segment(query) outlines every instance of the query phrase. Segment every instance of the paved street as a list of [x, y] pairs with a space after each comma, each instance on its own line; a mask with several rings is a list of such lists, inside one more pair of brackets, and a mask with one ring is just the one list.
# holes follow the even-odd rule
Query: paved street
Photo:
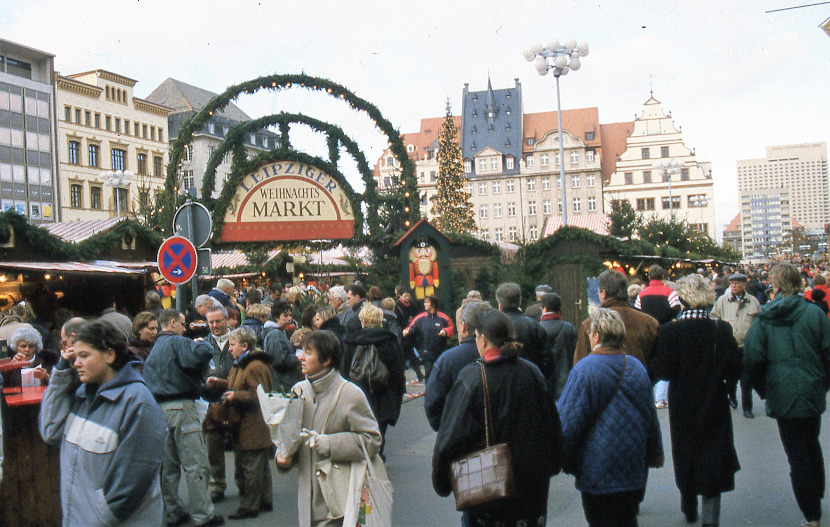
[[[792, 495], [786, 461], [774, 421], [762, 415], [762, 402], [755, 398], [756, 419], [747, 420], [737, 411], [733, 412], [736, 446], [742, 467], [736, 478], [736, 490], [723, 496], [721, 523], [723, 527], [740, 526], [785, 527], [799, 525], [802, 518]], [[404, 404], [400, 423], [388, 432], [387, 467], [395, 488], [394, 525], [398, 527], [459, 526], [460, 513], [455, 512], [453, 498], [440, 498], [433, 492], [430, 478], [431, 456], [435, 435], [429, 428], [423, 413], [423, 399], [417, 398]], [[641, 527], [659, 526], [663, 527], [688, 525], [679, 510], [679, 494], [674, 484], [669, 438], [667, 409], [659, 412], [667, 460], [664, 469], [651, 471], [646, 497], [639, 518]], [[579, 492], [575, 490], [572, 476], [560, 475], [552, 478], [548, 525], [581, 527], [587, 525], [583, 516]], [[274, 526], [295, 526], [297, 521], [296, 502], [296, 472], [274, 475], [275, 511], [261, 515], [256, 519], [228, 523], [243, 526], [265, 525]], [[230, 482], [226, 500], [218, 505], [217, 510], [226, 516], [238, 506], [237, 489]], [[830, 418], [825, 414], [822, 428], [825, 439], [830, 433]], [[233, 455], [228, 452], [229, 474], [232, 474]], [[828, 453], [828, 443], [823, 441], [826, 457]], [[825, 516], [830, 509], [825, 501]]]

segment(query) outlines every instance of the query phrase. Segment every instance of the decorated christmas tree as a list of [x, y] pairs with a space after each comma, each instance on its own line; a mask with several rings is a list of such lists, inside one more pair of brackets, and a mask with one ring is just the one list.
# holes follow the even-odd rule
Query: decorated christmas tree
[[458, 141], [458, 132], [451, 111], [449, 100], [446, 107], [446, 113], [439, 138], [439, 145], [437, 153], [438, 171], [436, 186], [438, 192], [432, 199], [431, 213], [434, 218], [433, 224], [440, 230], [449, 232], [473, 234], [476, 229], [474, 214], [469, 194], [465, 188], [465, 180], [461, 151]]

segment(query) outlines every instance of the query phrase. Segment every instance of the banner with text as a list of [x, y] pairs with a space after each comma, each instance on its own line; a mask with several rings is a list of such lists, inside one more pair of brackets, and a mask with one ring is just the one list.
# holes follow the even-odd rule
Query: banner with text
[[230, 242], [253, 241], [277, 241], [323, 239], [348, 239], [354, 237], [354, 216], [348, 196], [338, 181], [326, 173], [308, 164], [290, 161], [278, 161], [259, 167], [257, 171], [247, 175], [240, 184], [226, 212], [221, 240]]

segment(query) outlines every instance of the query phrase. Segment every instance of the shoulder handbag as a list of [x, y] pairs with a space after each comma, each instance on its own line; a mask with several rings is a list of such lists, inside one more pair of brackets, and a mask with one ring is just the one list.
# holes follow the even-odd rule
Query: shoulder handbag
[[205, 429], [212, 430], [235, 431], [238, 427], [241, 420], [241, 415], [238, 409], [230, 404], [220, 403], [212, 403], [208, 405]]
[[514, 496], [516, 492], [511, 454], [507, 443], [492, 445], [494, 431], [486, 372], [484, 362], [478, 362], [481, 368], [484, 408], [486, 448], [468, 455], [451, 463], [451, 483], [456, 502], [456, 510], [463, 510], [498, 499]]
[[[350, 477], [353, 463], [348, 461], [333, 461], [329, 458], [318, 461], [314, 465], [314, 471], [325, 502], [329, 511], [329, 519], [343, 518], [349, 494]], [[336, 407], [343, 389], [348, 382], [344, 382], [339, 388], [326, 417], [320, 434], [325, 434], [331, 414]]]
[[385, 386], [388, 382], [389, 372], [387, 367], [380, 359], [377, 347], [373, 344], [357, 346], [350, 366], [349, 377], [357, 382], [368, 384], [370, 388]]
[[[628, 356], [626, 353], [625, 358], [624, 367], [612, 394], [605, 402], [602, 408], [595, 416], [589, 426], [585, 428], [579, 440], [575, 444], [581, 446], [584, 441], [612, 401], [615, 397], [620, 388], [624, 375], [627, 369]], [[562, 469], [566, 474], [576, 475], [579, 470], [581, 455], [581, 447], [580, 450], [569, 455], [565, 456]]]

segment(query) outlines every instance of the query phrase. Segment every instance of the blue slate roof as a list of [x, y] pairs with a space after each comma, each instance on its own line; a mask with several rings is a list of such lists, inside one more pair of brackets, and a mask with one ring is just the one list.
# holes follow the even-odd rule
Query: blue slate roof
[[[461, 129], [462, 157], [466, 160], [473, 160], [474, 156], [489, 146], [506, 156], [510, 155], [515, 158], [514, 168], [510, 170], [504, 169], [503, 174], [520, 173], [519, 161], [522, 153], [522, 127], [523, 117], [520, 80], [515, 79], [515, 86], [511, 88], [493, 90], [489, 77], [487, 91], [470, 92], [467, 83], [464, 87], [462, 106], [462, 122]], [[476, 169], [475, 163], [472, 163], [472, 173], [467, 176], [475, 175]]]

